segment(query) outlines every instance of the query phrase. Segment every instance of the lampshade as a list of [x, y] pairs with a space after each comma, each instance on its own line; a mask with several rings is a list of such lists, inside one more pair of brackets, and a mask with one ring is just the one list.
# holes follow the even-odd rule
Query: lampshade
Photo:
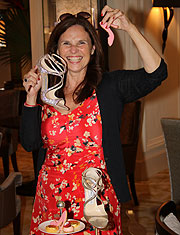
[[4, 36], [5, 36], [5, 24], [3, 20], [2, 19], [1, 17], [0, 19], [0, 47], [6, 47], [6, 44]]
[[180, 0], [153, 0], [153, 7], [180, 7]]

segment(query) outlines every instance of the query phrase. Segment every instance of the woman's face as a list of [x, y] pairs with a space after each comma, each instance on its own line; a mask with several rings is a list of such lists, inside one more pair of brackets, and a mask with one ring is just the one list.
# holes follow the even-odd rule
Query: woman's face
[[91, 54], [95, 53], [94, 52], [94, 46], [92, 46], [91, 40], [88, 34], [81, 25], [74, 25], [69, 28], [60, 36], [58, 44], [58, 49], [59, 55], [65, 59], [68, 65], [68, 72], [75, 73], [84, 72], [85, 74], [90, 58]]

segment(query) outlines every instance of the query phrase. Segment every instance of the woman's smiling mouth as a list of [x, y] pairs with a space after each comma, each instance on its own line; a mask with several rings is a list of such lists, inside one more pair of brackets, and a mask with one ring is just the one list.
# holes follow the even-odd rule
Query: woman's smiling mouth
[[83, 57], [81, 56], [67, 56], [67, 60], [74, 63], [79, 62], [81, 61]]

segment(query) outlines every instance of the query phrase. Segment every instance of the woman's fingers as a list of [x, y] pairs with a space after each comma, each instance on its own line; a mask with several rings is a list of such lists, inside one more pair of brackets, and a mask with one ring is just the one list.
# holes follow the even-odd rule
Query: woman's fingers
[[112, 10], [112, 8], [111, 8], [107, 5], [105, 5], [101, 12], [101, 16], [105, 16], [106, 12]]
[[40, 79], [40, 74], [38, 72], [37, 66], [34, 67], [34, 68], [30, 70], [27, 74], [24, 75], [23, 83], [23, 87], [24, 86], [26, 91], [29, 92], [31, 91], [31, 88], [36, 88], [37, 90], [37, 92], [40, 88], [40, 82], [39, 82], [41, 78]]
[[35, 86], [37, 83], [37, 79], [29, 74], [25, 76], [23, 81], [23, 85], [28, 93], [28, 91], [29, 91], [31, 87], [35, 87]]
[[118, 9], [113, 9], [107, 5], [102, 9], [101, 14], [103, 17], [102, 22], [104, 25], [107, 21], [107, 27], [111, 27], [119, 29], [127, 30], [127, 29], [129, 26], [129, 21], [125, 15], [124, 12]]

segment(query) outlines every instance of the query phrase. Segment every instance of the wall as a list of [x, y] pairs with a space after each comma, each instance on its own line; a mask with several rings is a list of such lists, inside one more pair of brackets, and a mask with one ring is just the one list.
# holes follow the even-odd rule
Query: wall
[[[179, 71], [179, 66], [178, 37], [178, 25], [177, 23], [178, 19], [179, 9], [175, 9], [175, 16], [169, 28], [168, 37], [164, 57], [168, 65], [168, 78], [162, 85], [158, 92], [150, 94], [145, 100], [146, 106], [145, 105], [146, 119], [146, 151], [144, 155], [147, 160], [148, 166], [146, 167], [148, 175], [151, 175], [151, 172], [154, 173], [164, 168], [165, 164], [164, 163], [165, 161], [163, 157], [164, 147], [164, 140], [160, 123], [160, 117], [179, 117]], [[152, 42], [159, 38], [160, 45], [162, 44], [161, 33], [163, 29], [163, 13], [162, 9], [157, 8], [156, 11], [161, 11], [156, 13], [154, 7], [150, 13], [145, 25], [145, 33], [152, 38]], [[159, 16], [159, 20], [155, 21], [156, 15]], [[157, 22], [161, 23], [158, 27]], [[155, 115], [150, 115], [153, 113]]]
[[[170, 26], [168, 36], [164, 57], [168, 65], [168, 71], [169, 75], [167, 80], [163, 84], [150, 94], [142, 99], [143, 104], [142, 125], [142, 132], [138, 152], [136, 167], [136, 180], [144, 180], [167, 167], [166, 152], [165, 153], [164, 140], [160, 120], [163, 117], [179, 117], [179, 81], [180, 77], [179, 72], [179, 24], [180, 20], [179, 13], [180, 15], [179, 9], [175, 9], [175, 16]], [[161, 47], [162, 41], [161, 36], [163, 28], [163, 13], [161, 8], [152, 8], [152, 0], [120, 0], [122, 1], [114, 0], [108, 0], [107, 3], [112, 7], [122, 9], [139, 29], [148, 39], [149, 41], [161, 55]], [[139, 68], [141, 64], [137, 51], [134, 46], [128, 35], [120, 30], [113, 30], [116, 36], [114, 45], [109, 50], [109, 62], [111, 70], [121, 68], [130, 69]], [[120, 58], [118, 61], [116, 57]]]
[[31, 39], [32, 57], [32, 64], [34, 67], [38, 61], [38, 59], [44, 55], [44, 44], [43, 25], [43, 19], [42, 4], [42, 0], [31, 0], [29, 1], [30, 7], [30, 15], [31, 33]]

